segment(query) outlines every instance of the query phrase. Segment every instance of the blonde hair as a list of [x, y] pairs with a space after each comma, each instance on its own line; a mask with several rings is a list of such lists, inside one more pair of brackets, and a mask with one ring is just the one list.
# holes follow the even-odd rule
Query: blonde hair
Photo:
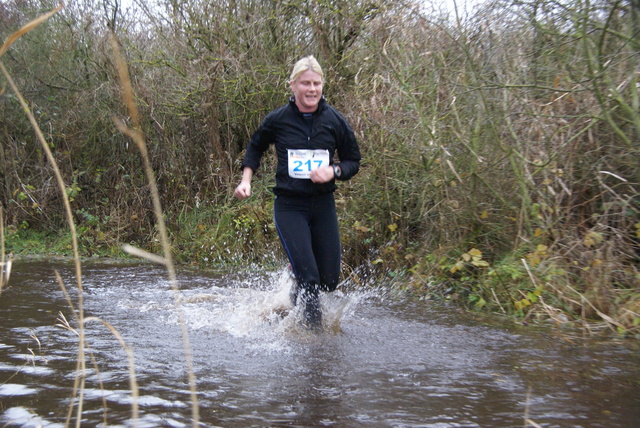
[[323, 71], [320, 65], [316, 59], [312, 54], [308, 56], [304, 57], [297, 61], [294, 66], [290, 76], [290, 82], [294, 82], [301, 74], [309, 70], [310, 70], [316, 73], [324, 80]]

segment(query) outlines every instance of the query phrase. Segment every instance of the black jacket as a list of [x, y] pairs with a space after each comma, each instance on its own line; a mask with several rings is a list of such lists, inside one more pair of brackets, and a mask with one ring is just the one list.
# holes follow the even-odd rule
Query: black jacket
[[332, 192], [336, 189], [335, 181], [317, 184], [308, 179], [293, 178], [289, 176], [288, 169], [287, 149], [328, 149], [331, 165], [337, 150], [341, 172], [340, 180], [346, 180], [358, 173], [361, 156], [355, 136], [350, 126], [338, 111], [326, 103], [324, 96], [320, 101], [317, 111], [313, 114], [312, 127], [299, 110], [292, 96], [289, 103], [267, 114], [259, 128], [253, 135], [248, 144], [242, 167], [251, 167], [254, 172], [259, 168], [261, 157], [271, 144], [275, 145], [278, 161], [276, 175], [276, 185], [273, 190], [276, 195], [309, 196]]

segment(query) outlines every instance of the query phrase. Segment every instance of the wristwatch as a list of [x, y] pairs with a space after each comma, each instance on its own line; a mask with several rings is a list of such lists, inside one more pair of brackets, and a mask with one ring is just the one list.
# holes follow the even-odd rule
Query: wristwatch
[[340, 177], [342, 173], [341, 168], [337, 165], [334, 164], [333, 167], [334, 174], [335, 178], [339, 178]]

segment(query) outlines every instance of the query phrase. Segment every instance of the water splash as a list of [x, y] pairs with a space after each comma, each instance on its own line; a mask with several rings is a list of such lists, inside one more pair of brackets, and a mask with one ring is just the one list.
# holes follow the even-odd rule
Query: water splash
[[[190, 329], [223, 332], [236, 337], [246, 338], [255, 343], [270, 349], [286, 348], [285, 343], [314, 334], [338, 334], [342, 333], [341, 324], [345, 317], [352, 313], [358, 300], [358, 295], [348, 296], [340, 291], [328, 294], [323, 293], [320, 299], [323, 315], [323, 325], [319, 332], [309, 332], [301, 323], [302, 317], [301, 308], [292, 304], [289, 294], [294, 282], [286, 268], [257, 277], [244, 278], [226, 286], [213, 286], [205, 292], [201, 290], [185, 294], [180, 300]], [[174, 312], [166, 321], [176, 323], [177, 317]]]

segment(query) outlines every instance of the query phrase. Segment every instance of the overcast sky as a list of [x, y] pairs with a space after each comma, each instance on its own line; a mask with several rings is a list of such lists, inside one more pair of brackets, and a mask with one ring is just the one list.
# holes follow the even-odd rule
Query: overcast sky
[[[454, 9], [454, 1], [461, 13], [466, 7], [481, 3], [484, 0], [423, 0], [423, 2], [427, 4], [429, 3], [434, 4], [438, 7], [442, 6], [446, 7], [453, 12]], [[122, 7], [126, 9], [129, 6], [135, 1], [133, 0], [121, 0]]]

